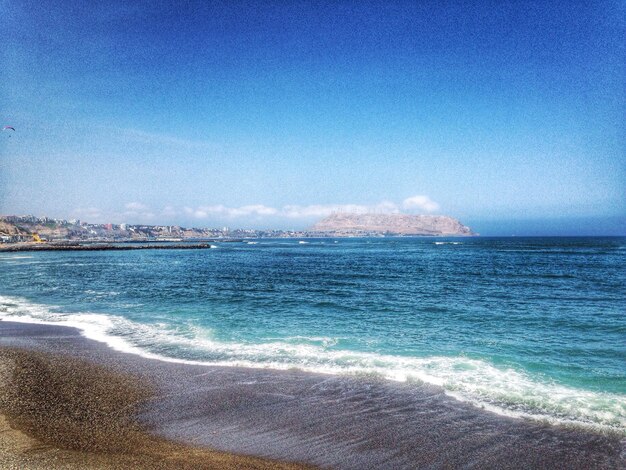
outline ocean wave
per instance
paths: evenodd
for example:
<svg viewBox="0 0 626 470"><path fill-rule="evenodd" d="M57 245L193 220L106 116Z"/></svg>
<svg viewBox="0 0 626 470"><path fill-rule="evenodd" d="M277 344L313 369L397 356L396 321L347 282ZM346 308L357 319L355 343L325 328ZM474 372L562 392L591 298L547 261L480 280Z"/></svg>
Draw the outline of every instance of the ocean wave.
<svg viewBox="0 0 626 470"><path fill-rule="evenodd" d="M32 259L24 257L25 258L10 258L6 257L8 258L0 258L0 262L3 264L10 265L18 265L22 266L29 265L33 265L42 264L43 262L39 260Z"/></svg>
<svg viewBox="0 0 626 470"><path fill-rule="evenodd" d="M116 350L162 361L220 366L284 369L297 368L306 371L330 374L362 374L375 375L390 380L406 382L422 382L440 386L451 396L497 413L515 417L522 417L554 423L568 423L592 427L597 430L617 432L626 436L626 396L572 388L553 382L539 380L520 370L498 368L486 361L464 357L409 357L336 349L337 339L322 337L293 336L286 338L272 338L263 343L229 342L216 340L213 331L196 325L150 324L139 323L120 316L92 313L64 313L52 306L33 303L20 298L0 296L0 320L68 326L80 329L84 337L105 343Z"/></svg>
<svg viewBox="0 0 626 470"><path fill-rule="evenodd" d="M331 347L337 345L340 339L340 338L320 336L309 336L297 335L281 338L267 338L268 340L275 341L282 341L290 343L305 343L318 344L325 347Z"/></svg>

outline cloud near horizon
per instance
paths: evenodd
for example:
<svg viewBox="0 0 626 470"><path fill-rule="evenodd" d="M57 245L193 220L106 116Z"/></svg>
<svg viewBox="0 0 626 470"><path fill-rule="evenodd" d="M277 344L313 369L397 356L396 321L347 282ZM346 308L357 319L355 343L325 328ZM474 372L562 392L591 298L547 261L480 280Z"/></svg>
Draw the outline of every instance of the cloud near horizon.
<svg viewBox="0 0 626 470"><path fill-rule="evenodd" d="M403 210L410 212L434 212L440 208L439 204L425 195L417 195L405 199L401 205L385 200L373 205L351 204L317 204L304 206L300 205L285 205L279 208L258 204L254 204L237 207L230 207L222 205L214 205L200 206L196 208L183 207L184 214L199 219L204 219L214 217L237 218L244 217L254 217L259 218L268 216L294 219L321 218L337 212L364 213L399 213Z"/></svg>
<svg viewBox="0 0 626 470"><path fill-rule="evenodd" d="M417 195L405 199L402 204L403 208L408 210L413 209L418 209L424 210L428 212L432 212L440 209L439 204L432 200L426 195Z"/></svg>
<svg viewBox="0 0 626 470"><path fill-rule="evenodd" d="M129 211L139 211L148 209L148 207L144 204L137 202L131 202L126 204L125 203L125 208Z"/></svg>
<svg viewBox="0 0 626 470"><path fill-rule="evenodd" d="M165 206L162 210L153 210L148 205L135 201L126 203L122 211L111 213L93 207L76 209L71 215L97 222L111 221L116 223L127 222L156 223L170 223L166 220L181 218L192 218L197 220L242 219L246 218L258 221L264 218L287 219L309 219L322 218L338 212L351 213L403 213L434 212L441 206L427 196L423 195L417 195L405 199L400 205L386 199L374 205L352 204L324 204L302 205L285 205L279 208L258 204L252 204L235 207L231 207L220 204L191 207L185 206L180 208L170 205Z"/></svg>

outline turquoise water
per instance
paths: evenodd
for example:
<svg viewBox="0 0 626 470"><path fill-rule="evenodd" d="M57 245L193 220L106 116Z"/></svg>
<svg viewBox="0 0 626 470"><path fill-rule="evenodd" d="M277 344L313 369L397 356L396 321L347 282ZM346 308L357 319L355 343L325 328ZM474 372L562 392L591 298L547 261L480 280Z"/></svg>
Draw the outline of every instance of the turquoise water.
<svg viewBox="0 0 626 470"><path fill-rule="evenodd" d="M335 374L366 374L392 380L440 384L449 394L499 413L555 422L568 422L626 433L626 238L468 238L460 239L404 238L388 239L261 240L247 243L217 243L217 249L101 252L53 252L0 254L0 319L52 323L80 327L87 337L106 342L116 349L168 360L253 367L292 368Z"/></svg>

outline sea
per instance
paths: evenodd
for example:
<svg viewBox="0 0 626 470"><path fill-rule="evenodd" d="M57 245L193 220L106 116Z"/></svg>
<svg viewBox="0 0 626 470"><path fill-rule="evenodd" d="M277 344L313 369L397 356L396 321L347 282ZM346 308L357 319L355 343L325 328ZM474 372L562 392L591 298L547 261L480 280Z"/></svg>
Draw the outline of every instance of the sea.
<svg viewBox="0 0 626 470"><path fill-rule="evenodd" d="M88 251L0 253L0 320L62 325L78 328L88 338L105 343L117 350L165 361L251 368L294 369L319 373L440 386L450 396L495 413L525 419L579 426L603 432L626 434L626 237L444 238L266 239L211 243L215 249L193 250Z"/></svg>

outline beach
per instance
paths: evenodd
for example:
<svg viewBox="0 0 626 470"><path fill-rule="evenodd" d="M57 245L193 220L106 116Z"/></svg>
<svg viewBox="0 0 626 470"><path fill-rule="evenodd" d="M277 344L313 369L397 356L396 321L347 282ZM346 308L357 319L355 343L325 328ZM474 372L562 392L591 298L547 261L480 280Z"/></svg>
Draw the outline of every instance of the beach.
<svg viewBox="0 0 626 470"><path fill-rule="evenodd" d="M11 386L2 390L4 440L2 460L18 467L33 459L35 468L103 468L130 467L143 468L199 468L200 462L209 468L299 468L276 462L296 462L329 468L624 468L624 438L617 434L591 432L576 426L556 426L497 415L451 398L437 386L393 383L369 377L332 376L299 371L205 366L160 361L115 351L102 343L86 339L74 328L0 321L3 383ZM106 414L107 407L125 403L115 419L94 427L66 426L55 410L43 407L52 398L63 403L60 408L85 411L90 416L74 416L81 423ZM38 393L27 408L15 406L15 398L29 399ZM85 430L92 432L78 448L70 449ZM7 364L19 357L20 366L7 375ZM120 428L127 437L119 441ZM233 456L258 456L259 460ZM7 434L7 418L13 430ZM46 366L47 375L36 369Z"/></svg>
<svg viewBox="0 0 626 470"><path fill-rule="evenodd" d="M169 440L151 434L136 420L138 408L154 398L156 391L152 388L150 379L120 372L96 362L73 357L70 350L60 348L60 354L40 351L38 347L15 348L0 346L0 467L5 468L28 468L32 469L71 468L115 469L120 468L170 469L183 468L230 469L242 468L294 470L308 468L303 465L291 464L221 452ZM0 329L3 343L20 331L25 333L23 337L42 334L50 335L50 329L17 324L8 326L5 321ZM66 335L52 332L59 340Z"/></svg>

